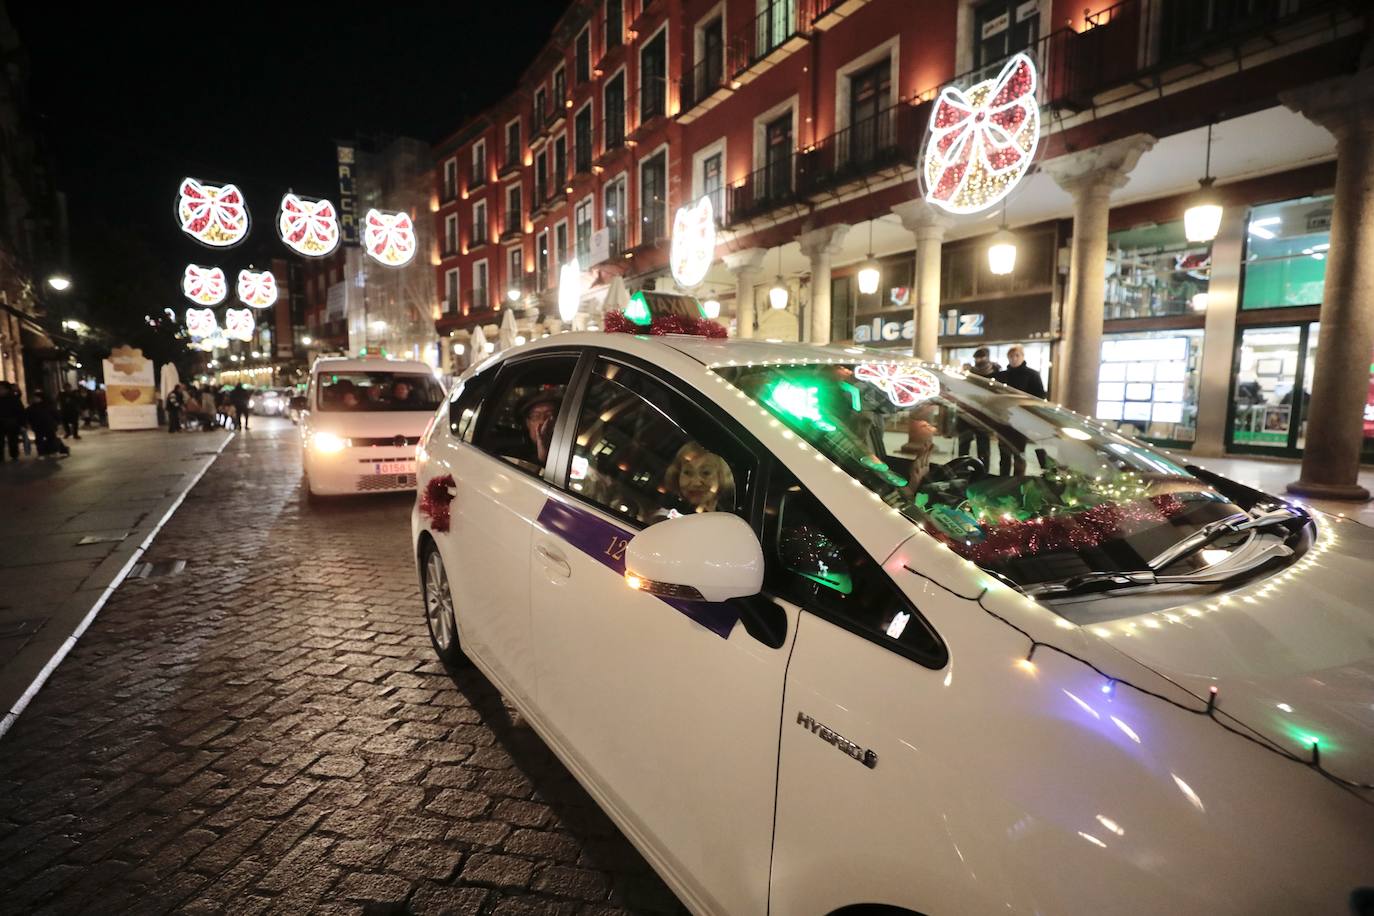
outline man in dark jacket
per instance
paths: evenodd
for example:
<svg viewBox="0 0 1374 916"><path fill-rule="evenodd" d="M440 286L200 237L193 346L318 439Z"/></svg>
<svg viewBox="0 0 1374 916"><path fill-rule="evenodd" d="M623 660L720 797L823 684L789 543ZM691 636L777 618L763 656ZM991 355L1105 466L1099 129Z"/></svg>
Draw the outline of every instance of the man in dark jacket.
<svg viewBox="0 0 1374 916"><path fill-rule="evenodd" d="M249 426L249 420L251 392L243 383L239 383L230 393L229 398L235 409L235 428L247 430Z"/></svg>
<svg viewBox="0 0 1374 916"><path fill-rule="evenodd" d="M1008 349L1007 353L1008 367L994 375L995 380L1023 392L1043 399L1047 395L1040 374L1034 369L1026 365L1024 351L1021 346L1017 345Z"/></svg>
<svg viewBox="0 0 1374 916"><path fill-rule="evenodd" d="M69 448L57 437L58 417L56 410L47 401L43 391L34 391L31 396L31 402L26 411L26 419L33 432L38 453L41 457L58 453L62 458L70 455Z"/></svg>
<svg viewBox="0 0 1374 916"><path fill-rule="evenodd" d="M165 400L165 407L168 418L168 433L174 433L182 430L182 416L185 405L185 397L181 384L177 384L168 394Z"/></svg>
<svg viewBox="0 0 1374 916"><path fill-rule="evenodd" d="M83 398L81 390L74 388L60 392L58 399L64 434L66 438L80 438L79 429Z"/></svg>
<svg viewBox="0 0 1374 916"><path fill-rule="evenodd" d="M26 422L26 410L19 392L8 382L0 380L0 461L5 460L6 450L11 460L19 460L19 439L20 433Z"/></svg>

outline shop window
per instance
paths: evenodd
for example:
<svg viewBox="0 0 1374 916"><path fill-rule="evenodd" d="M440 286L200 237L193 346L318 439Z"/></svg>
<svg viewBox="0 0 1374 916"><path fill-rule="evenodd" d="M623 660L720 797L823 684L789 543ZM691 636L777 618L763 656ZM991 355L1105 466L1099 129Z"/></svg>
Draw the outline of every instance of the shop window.
<svg viewBox="0 0 1374 916"><path fill-rule="evenodd" d="M620 518L641 526L685 514L713 511L746 513L746 494L753 475L753 463L746 452L722 426L677 394L643 373L620 364L601 359L589 381L574 440L568 473L568 489Z"/></svg>
<svg viewBox="0 0 1374 916"><path fill-rule="evenodd" d="M577 357L572 355L556 355L512 362L502 367L491 398L486 400L474 442L483 451L533 475L541 475L547 461L554 428L577 362Z"/></svg>
<svg viewBox="0 0 1374 916"><path fill-rule="evenodd" d="M1204 310L1210 280L1211 244L1188 243L1181 220L1165 224L1125 230L1109 234L1104 301L1104 317L1108 320L1190 314Z"/></svg>
<svg viewBox="0 0 1374 916"><path fill-rule="evenodd" d="M1196 329L1115 334L1105 335L1102 346L1096 417L1121 432L1161 443L1189 444L1196 439L1198 392L1200 383L1203 330Z"/></svg>
<svg viewBox="0 0 1374 916"><path fill-rule="evenodd" d="M1302 198L1251 208L1248 217L1245 261L1243 265L1242 310L1318 305L1322 302L1327 253L1329 248L1332 196Z"/></svg>

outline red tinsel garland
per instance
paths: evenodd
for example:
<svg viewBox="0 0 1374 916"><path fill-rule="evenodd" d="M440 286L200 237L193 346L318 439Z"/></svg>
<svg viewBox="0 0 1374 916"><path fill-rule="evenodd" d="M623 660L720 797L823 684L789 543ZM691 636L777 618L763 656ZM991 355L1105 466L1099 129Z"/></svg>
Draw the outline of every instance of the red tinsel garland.
<svg viewBox="0 0 1374 916"><path fill-rule="evenodd" d="M609 333L622 333L658 336L676 334L721 339L727 338L726 328L719 323L706 319L673 315L655 316L647 328L634 323L627 318L622 311L610 311L605 314L603 322L603 330Z"/></svg>
<svg viewBox="0 0 1374 916"><path fill-rule="evenodd" d="M450 525L450 511L453 497L448 489L456 484L452 475L442 475L429 480L420 498L419 511L430 519L430 527L437 532L448 532Z"/></svg>
<svg viewBox="0 0 1374 916"><path fill-rule="evenodd" d="M984 540L970 544L947 535L933 526L927 526L930 532L948 543L960 555L980 565L997 565L1016 558L1060 552L1075 552L1095 547L1150 525L1162 523L1185 510L1185 504L1175 494L1161 494L1144 500L1125 504L1104 504L1080 512L1005 523L987 529Z"/></svg>

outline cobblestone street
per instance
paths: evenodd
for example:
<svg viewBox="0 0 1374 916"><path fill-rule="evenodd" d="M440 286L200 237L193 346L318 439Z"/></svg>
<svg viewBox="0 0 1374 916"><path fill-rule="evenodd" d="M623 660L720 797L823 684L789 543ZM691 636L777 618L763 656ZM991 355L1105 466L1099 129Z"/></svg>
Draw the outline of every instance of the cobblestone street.
<svg viewBox="0 0 1374 916"><path fill-rule="evenodd" d="M150 547L146 561L186 560L180 574L125 581L0 745L0 882L5 912L92 912L647 913L680 912L679 903L565 769L480 675L469 669L450 675L436 660L425 629L408 539L410 493L307 505L301 493L296 429L281 421L262 421L230 443Z"/></svg>

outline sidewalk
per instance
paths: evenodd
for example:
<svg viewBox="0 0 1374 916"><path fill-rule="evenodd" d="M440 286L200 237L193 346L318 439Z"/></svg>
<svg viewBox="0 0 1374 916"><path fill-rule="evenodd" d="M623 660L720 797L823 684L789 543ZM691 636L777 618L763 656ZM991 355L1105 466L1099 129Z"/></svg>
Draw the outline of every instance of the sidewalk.
<svg viewBox="0 0 1374 916"><path fill-rule="evenodd" d="M1248 458L1227 457L1223 458L1197 458L1196 464L1228 477L1244 485L1289 498L1285 491L1287 484L1297 479L1301 470L1301 461L1290 459ZM1302 502L1332 514L1341 514L1374 528L1374 502L1358 502L1310 499L1302 498ZM1374 493L1374 468L1362 468L1357 482Z"/></svg>
<svg viewBox="0 0 1374 916"><path fill-rule="evenodd" d="M69 442L71 458L25 458L0 465L0 712L1 736L142 553L162 525L232 437L228 432L169 434L161 430L117 432L96 428Z"/></svg>

